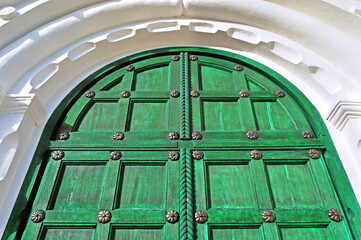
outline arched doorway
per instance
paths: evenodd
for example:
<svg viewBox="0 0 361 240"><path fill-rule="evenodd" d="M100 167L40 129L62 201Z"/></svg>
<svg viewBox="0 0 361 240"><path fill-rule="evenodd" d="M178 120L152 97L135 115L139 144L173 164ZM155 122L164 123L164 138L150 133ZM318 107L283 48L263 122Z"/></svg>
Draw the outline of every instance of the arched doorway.
<svg viewBox="0 0 361 240"><path fill-rule="evenodd" d="M331 172L338 160L326 131L316 111L299 92L280 76L262 66L236 55L213 50L193 48L164 49L143 53L116 62L98 71L88 78L66 98L48 124L28 175L31 184L24 187L5 235L25 239L221 239L331 239L351 239L355 236L358 222L347 215L345 205L355 201L346 177ZM335 180L347 185L344 192L335 184ZM21 206L23 196L27 195L27 207ZM23 209L22 221L16 220Z"/></svg>

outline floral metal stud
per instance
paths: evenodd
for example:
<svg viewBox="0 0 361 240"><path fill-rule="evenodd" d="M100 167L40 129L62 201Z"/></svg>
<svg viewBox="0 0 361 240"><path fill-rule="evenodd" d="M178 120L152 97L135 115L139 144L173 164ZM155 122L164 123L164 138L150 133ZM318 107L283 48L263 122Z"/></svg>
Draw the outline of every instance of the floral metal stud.
<svg viewBox="0 0 361 240"><path fill-rule="evenodd" d="M275 92L275 95L280 98L281 98L285 97L285 93L282 91L279 90Z"/></svg>
<svg viewBox="0 0 361 240"><path fill-rule="evenodd" d="M130 72L135 70L135 67L132 65L130 65L126 67L126 71Z"/></svg>
<svg viewBox="0 0 361 240"><path fill-rule="evenodd" d="M45 211L42 210L38 210L34 212L31 217L31 221L35 223L39 223L43 221L44 220L46 215Z"/></svg>
<svg viewBox="0 0 361 240"><path fill-rule="evenodd" d="M208 220L208 216L206 212L201 210L200 210L196 212L195 215L195 221L199 223L204 223Z"/></svg>
<svg viewBox="0 0 361 240"><path fill-rule="evenodd" d="M123 140L125 136L124 133L120 132L115 132L113 135L113 139L116 140Z"/></svg>
<svg viewBox="0 0 361 240"><path fill-rule="evenodd" d="M52 158L55 160L61 160L65 155L63 151L61 150L56 150L58 151L54 151L52 154Z"/></svg>
<svg viewBox="0 0 361 240"><path fill-rule="evenodd" d="M170 140L175 140L179 139L179 133L175 132L170 132L169 135L168 134Z"/></svg>
<svg viewBox="0 0 361 240"><path fill-rule="evenodd" d="M328 215L331 220L336 222L340 222L342 220L342 216L341 212L333 208L328 210Z"/></svg>
<svg viewBox="0 0 361 240"><path fill-rule="evenodd" d="M188 58L192 61L197 61L198 59L198 57L194 55L192 55Z"/></svg>
<svg viewBox="0 0 361 240"><path fill-rule="evenodd" d="M132 94L128 91L122 91L120 95L122 98L129 98L131 95Z"/></svg>
<svg viewBox="0 0 361 240"><path fill-rule="evenodd" d="M171 57L171 60L174 61L179 61L180 59L180 57L176 55L175 55Z"/></svg>
<svg viewBox="0 0 361 240"><path fill-rule="evenodd" d="M196 90L192 90L190 93L190 95L194 98L201 96L200 95L200 93Z"/></svg>
<svg viewBox="0 0 361 240"><path fill-rule="evenodd" d="M170 96L174 98L178 98L180 96L180 92L175 90L173 90L170 94Z"/></svg>
<svg viewBox="0 0 361 240"><path fill-rule="evenodd" d="M320 156L319 150L318 152L316 149L311 149L309 150L308 151L308 156L313 159L318 159Z"/></svg>
<svg viewBox="0 0 361 240"><path fill-rule="evenodd" d="M204 156L203 152L199 151L200 150L196 150L192 152L192 157L197 160L199 160L203 158Z"/></svg>
<svg viewBox="0 0 361 240"><path fill-rule="evenodd" d="M250 157L256 160L258 160L262 158L262 153L258 150L252 150L250 153Z"/></svg>
<svg viewBox="0 0 361 240"><path fill-rule="evenodd" d="M246 134L247 138L250 139L258 139L258 137L259 137L257 132L253 131L248 131Z"/></svg>
<svg viewBox="0 0 361 240"><path fill-rule="evenodd" d="M274 222L276 218L276 217L273 211L269 210L265 210L263 211L262 212L262 219L266 222Z"/></svg>
<svg viewBox="0 0 361 240"><path fill-rule="evenodd" d="M307 131L303 131L302 134L303 137L306 138L313 138L313 134L311 132Z"/></svg>
<svg viewBox="0 0 361 240"><path fill-rule="evenodd" d="M234 68L234 70L238 71L242 71L244 68L240 65L236 65Z"/></svg>
<svg viewBox="0 0 361 240"><path fill-rule="evenodd" d="M85 93L85 97L90 98L92 98L97 94L93 91L88 91Z"/></svg>
<svg viewBox="0 0 361 240"><path fill-rule="evenodd" d="M64 132L59 135L59 140L66 140L70 138L70 133L68 132Z"/></svg>
<svg viewBox="0 0 361 240"><path fill-rule="evenodd" d="M244 97L245 98L250 96L249 92L244 90L243 90L239 92L239 96L242 97Z"/></svg>
<svg viewBox="0 0 361 240"><path fill-rule="evenodd" d="M169 151L168 158L173 161L174 161L179 159L180 155L177 151L171 151L170 153Z"/></svg>
<svg viewBox="0 0 361 240"><path fill-rule="evenodd" d="M179 213L173 210L171 210L167 212L166 216L166 220L170 223L176 223L179 219Z"/></svg>
<svg viewBox="0 0 361 240"><path fill-rule="evenodd" d="M112 216L111 212L107 210L101 210L98 214L98 221L103 224L107 223L111 220Z"/></svg>
<svg viewBox="0 0 361 240"><path fill-rule="evenodd" d="M193 140L198 140L202 139L202 134L200 132L196 131L192 132L192 136L191 134Z"/></svg>
<svg viewBox="0 0 361 240"><path fill-rule="evenodd" d="M109 155L110 159L115 160L117 160L121 158L122 157L122 153L120 151L116 150L117 151L112 151Z"/></svg>

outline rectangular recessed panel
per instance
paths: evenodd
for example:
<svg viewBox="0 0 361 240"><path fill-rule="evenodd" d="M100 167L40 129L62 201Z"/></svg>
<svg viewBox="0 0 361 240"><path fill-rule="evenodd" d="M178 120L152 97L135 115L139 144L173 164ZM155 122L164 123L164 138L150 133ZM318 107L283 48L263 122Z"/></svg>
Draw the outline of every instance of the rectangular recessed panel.
<svg viewBox="0 0 361 240"><path fill-rule="evenodd" d="M322 240L334 239L329 233L327 229L327 228L307 227L301 227L299 228L280 228L281 232L282 239L285 240L303 240L307 239Z"/></svg>
<svg viewBox="0 0 361 240"><path fill-rule="evenodd" d="M114 238L111 239L113 240L158 240L163 239L163 230L161 229L144 229L136 228L134 229L115 229L114 234ZM177 239L176 235L175 237L174 235L174 239Z"/></svg>
<svg viewBox="0 0 361 240"><path fill-rule="evenodd" d="M135 74L135 79L133 85L133 89L131 90L142 91L156 91L169 90L169 88L168 65L164 67L160 67L148 70L138 73Z"/></svg>
<svg viewBox="0 0 361 240"><path fill-rule="evenodd" d="M204 101L203 104L204 124L203 129L206 130L220 131L229 130L242 130L241 117L240 108L237 102L224 102L208 101Z"/></svg>
<svg viewBox="0 0 361 240"><path fill-rule="evenodd" d="M42 237L39 239L46 240L66 240L70 239L77 240L88 239L92 239L92 238L94 231L93 229L72 229L56 228L52 228L50 229L45 229L45 234L42 234Z"/></svg>
<svg viewBox="0 0 361 240"><path fill-rule="evenodd" d="M122 169L122 179L120 183L121 187L120 200L120 208L163 208L165 203L166 183L166 165L125 165Z"/></svg>
<svg viewBox="0 0 361 240"><path fill-rule="evenodd" d="M156 101L152 102L148 101L146 102L133 102L131 107L131 111L130 120L128 124L128 130L133 131L159 130L168 130L168 102L164 101Z"/></svg>
<svg viewBox="0 0 361 240"><path fill-rule="evenodd" d="M252 178L249 165L248 164L238 165L231 164L215 165L207 165L208 191L208 203L211 208L251 208L256 207L255 192L253 188Z"/></svg>
<svg viewBox="0 0 361 240"><path fill-rule="evenodd" d="M274 202L277 208L306 207L317 207L321 206L321 202L318 198L319 194L312 178L308 164L285 164L280 163L279 165L267 165L267 169L268 173L270 188L272 193Z"/></svg>
<svg viewBox="0 0 361 240"><path fill-rule="evenodd" d="M89 163L85 163L83 164L72 165L66 164L62 169L60 175L61 176L57 182L57 187L58 191L54 193L54 198L52 202L54 203L54 209L61 209L84 208L97 208L102 187L104 171L105 165L96 165Z"/></svg>
<svg viewBox="0 0 361 240"><path fill-rule="evenodd" d="M210 230L212 235L211 239L216 240L243 240L248 239L252 240L263 239L259 228L250 229L242 228L223 228L225 229L219 228L214 228Z"/></svg>
<svg viewBox="0 0 361 240"><path fill-rule="evenodd" d="M90 108L87 112L80 124L78 128L79 131L87 131L106 130L113 129L113 126L115 121L117 106L117 102L95 102Z"/></svg>
<svg viewBox="0 0 361 240"><path fill-rule="evenodd" d="M236 85L232 75L232 72L225 69L216 67L214 66L210 66L202 65L201 68L201 80L200 84L201 86L201 90L237 90Z"/></svg>

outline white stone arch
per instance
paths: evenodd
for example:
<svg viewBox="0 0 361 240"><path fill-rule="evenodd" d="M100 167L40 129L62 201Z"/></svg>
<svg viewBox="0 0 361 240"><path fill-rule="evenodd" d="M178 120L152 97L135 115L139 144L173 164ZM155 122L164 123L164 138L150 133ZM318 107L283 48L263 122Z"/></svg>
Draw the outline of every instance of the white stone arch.
<svg viewBox="0 0 361 240"><path fill-rule="evenodd" d="M12 4L13 8L0 6L0 100L0 216L4 219L8 219L45 124L60 101L79 83L87 76L103 66L117 59L146 50L174 46L198 46L222 49L240 54L262 63L285 77L303 92L319 111L327 126L359 202L361 201L361 189L358 185L361 180L361 164L359 155L361 143L361 79L360 56L361 48L361 5L359 1L329 0L290 1L274 0L262 1L246 0L240 1L226 0L222 1L212 0L161 0L145 1L131 0L93 1L35 0L30 1L4 0L1 4ZM0 236L6 225L6 221L1 221L0 226Z"/></svg>

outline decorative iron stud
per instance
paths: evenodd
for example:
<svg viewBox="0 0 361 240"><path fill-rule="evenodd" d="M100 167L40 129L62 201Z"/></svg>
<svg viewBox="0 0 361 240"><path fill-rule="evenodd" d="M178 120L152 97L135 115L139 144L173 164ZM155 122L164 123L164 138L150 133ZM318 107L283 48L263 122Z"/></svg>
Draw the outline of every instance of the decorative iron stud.
<svg viewBox="0 0 361 240"><path fill-rule="evenodd" d="M239 92L239 96L242 97L244 97L245 98L250 96L249 92L244 90L243 90Z"/></svg>
<svg viewBox="0 0 361 240"><path fill-rule="evenodd" d="M250 139L258 139L259 136L257 132L253 131L248 131L246 134L247 138Z"/></svg>
<svg viewBox="0 0 361 240"><path fill-rule="evenodd" d="M31 217L31 221L35 223L39 223L41 222L45 219L46 215L45 211L41 210L38 210L34 212Z"/></svg>
<svg viewBox="0 0 361 240"><path fill-rule="evenodd" d="M180 92L175 90L173 90L170 94L170 96L174 98L178 98L180 96Z"/></svg>
<svg viewBox="0 0 361 240"><path fill-rule="evenodd" d="M190 95L194 98L196 98L200 96L200 93L196 90L192 90L190 93Z"/></svg>
<svg viewBox="0 0 361 240"><path fill-rule="evenodd" d="M279 90L275 92L275 95L280 98L281 98L285 97L285 93L282 91Z"/></svg>
<svg viewBox="0 0 361 240"><path fill-rule="evenodd" d="M199 160L203 158L204 156L203 152L198 150L196 150L192 152L192 155L193 159Z"/></svg>
<svg viewBox="0 0 361 240"><path fill-rule="evenodd" d="M266 222L267 222L271 223L275 221L276 217L273 211L269 210L266 210L262 211L262 219Z"/></svg>
<svg viewBox="0 0 361 240"><path fill-rule="evenodd" d="M70 133L68 132L64 132L59 135L59 140L66 140L70 138Z"/></svg>
<svg viewBox="0 0 361 240"><path fill-rule="evenodd" d="M168 134L170 140L175 140L179 139L179 133L175 132L170 132L169 135Z"/></svg>
<svg viewBox="0 0 361 240"><path fill-rule="evenodd" d="M262 153L258 150L252 150L250 153L250 157L256 160L258 160L262 158Z"/></svg>
<svg viewBox="0 0 361 240"><path fill-rule="evenodd" d="M308 156L313 159L318 159L320 156L319 150L318 152L316 149L311 149L309 150L308 151Z"/></svg>
<svg viewBox="0 0 361 240"><path fill-rule="evenodd" d="M103 224L110 222L110 221L112 217L112 215L110 211L106 210L101 210L98 214L98 221Z"/></svg>
<svg viewBox="0 0 361 240"><path fill-rule="evenodd" d="M168 158L173 161L174 161L179 159L180 155L177 151L171 151L170 153L169 151Z"/></svg>
<svg viewBox="0 0 361 240"><path fill-rule="evenodd" d="M126 67L126 71L130 72L135 70L135 67L132 65L130 65Z"/></svg>
<svg viewBox="0 0 361 240"><path fill-rule="evenodd" d="M125 137L124 133L120 132L115 132L113 135L113 139L116 140L123 140Z"/></svg>
<svg viewBox="0 0 361 240"><path fill-rule="evenodd" d="M58 151L54 151L52 154L52 158L55 160L61 160L65 155L65 153L61 150L56 150Z"/></svg>
<svg viewBox="0 0 361 240"><path fill-rule="evenodd" d="M192 55L188 58L192 61L197 61L198 59L198 57L194 55Z"/></svg>
<svg viewBox="0 0 361 240"><path fill-rule="evenodd" d="M173 210L171 210L167 212L166 216L166 220L170 223L174 223L178 222L179 218L179 213Z"/></svg>
<svg viewBox="0 0 361 240"><path fill-rule="evenodd" d="M342 216L341 212L333 208L328 210L328 215L331 220L336 222L340 222L342 220Z"/></svg>
<svg viewBox="0 0 361 240"><path fill-rule="evenodd" d="M122 157L122 153L120 151L116 150L117 151L112 151L109 155L110 159L114 160L118 160Z"/></svg>
<svg viewBox="0 0 361 240"><path fill-rule="evenodd" d="M96 94L95 92L90 90L91 91L87 91L85 94L85 97L89 98L93 98Z"/></svg>
<svg viewBox="0 0 361 240"><path fill-rule="evenodd" d="M204 223L208 220L208 216L206 212L201 210L200 210L196 212L195 213L195 221L199 223Z"/></svg>
<svg viewBox="0 0 361 240"><path fill-rule="evenodd" d="M234 68L234 70L238 71L242 71L244 68L240 65L236 65Z"/></svg>
<svg viewBox="0 0 361 240"><path fill-rule="evenodd" d="M174 61L179 61L180 59L180 57L176 55L175 55L171 57L171 60Z"/></svg>
<svg viewBox="0 0 361 240"><path fill-rule="evenodd" d="M127 91L122 91L120 95L122 98L129 98L131 96L131 92Z"/></svg>
<svg viewBox="0 0 361 240"><path fill-rule="evenodd" d="M313 138L313 134L311 132L307 131L303 131L302 134L303 137L306 138Z"/></svg>
<svg viewBox="0 0 361 240"><path fill-rule="evenodd" d="M192 139L194 140L198 140L202 139L202 134L200 132L196 131L195 131L193 132L192 133Z"/></svg>

